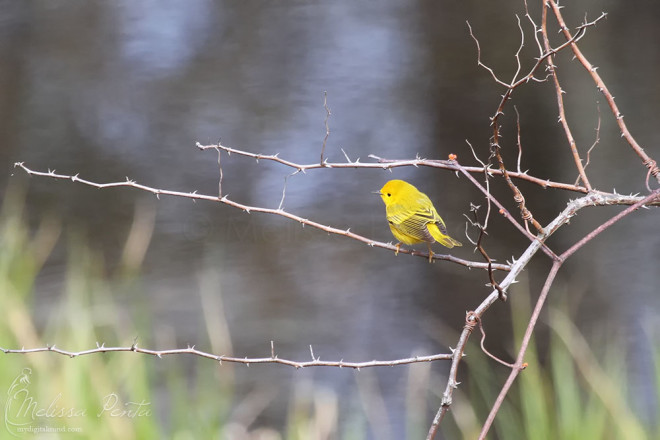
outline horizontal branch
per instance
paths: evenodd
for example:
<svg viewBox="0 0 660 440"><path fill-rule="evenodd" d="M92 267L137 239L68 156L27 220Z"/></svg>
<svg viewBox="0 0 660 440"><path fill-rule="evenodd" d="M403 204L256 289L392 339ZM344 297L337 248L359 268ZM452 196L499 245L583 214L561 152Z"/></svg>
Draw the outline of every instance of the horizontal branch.
<svg viewBox="0 0 660 440"><path fill-rule="evenodd" d="M100 353L115 352L132 352L160 357L186 354L214 360L220 363L225 362L243 364L247 366L251 364L279 364L293 367L297 369L309 367L317 367L321 366L356 369L385 366L394 366L451 359L453 354L440 354L421 356L385 361L372 360L364 362L328 361L321 361L319 357L315 357L311 345L310 350L312 361L296 361L279 358L276 354L271 340L271 356L260 358L244 358L222 355L217 355L199 350L192 346L182 349L158 350L147 349L138 347L136 343L126 347L107 347L103 344L97 344L96 348L76 352L65 350L52 346L28 349L8 349L0 347L0 351L6 354L27 354L43 352L51 352L72 358Z"/></svg>
<svg viewBox="0 0 660 440"><path fill-rule="evenodd" d="M121 182L99 183L83 179L75 175L56 174L55 171L42 172L33 170L25 166L23 162L18 162L13 165L22 169L30 175L53 178L63 180L68 180L97 188L129 187L152 193L159 197L163 195L186 198L194 200L202 200L222 203L244 211L248 213L255 212L282 216L298 222L304 226L310 226L324 231L328 233L343 236L365 243L369 246L382 248L428 259L428 253L421 252L408 249L398 249L391 243L380 242L352 232L348 229L344 230L325 225L296 215L279 208L275 209L245 205L228 199L227 195L222 197L200 194L196 192L183 192L160 189L139 184L129 179ZM433 253L432 259L448 261L471 268L488 269L489 263L471 261L459 258L452 255L437 254ZM509 266L505 264L492 264L492 270L509 270Z"/></svg>
<svg viewBox="0 0 660 440"><path fill-rule="evenodd" d="M197 147L202 150L213 149L224 151L230 155L234 154L259 160L273 161L302 172L313 169L331 168L361 168L389 170L393 168L410 166L417 167L422 166L457 171L461 168L471 173L483 174L485 168L473 166L460 166L456 161L434 160L418 158L411 160L400 160L386 159L370 154L369 158L376 159L377 163L371 162L362 163L358 160L343 162L328 162L327 159L322 163L301 164L280 158L278 154L267 155L239 150L219 144L213 145L202 145L197 142ZM545 188L554 188L583 193L587 193L587 189L582 186L552 181L531 176L524 172L509 172L510 176L518 179L525 180ZM491 175L502 175L502 170L489 168L487 172Z"/></svg>

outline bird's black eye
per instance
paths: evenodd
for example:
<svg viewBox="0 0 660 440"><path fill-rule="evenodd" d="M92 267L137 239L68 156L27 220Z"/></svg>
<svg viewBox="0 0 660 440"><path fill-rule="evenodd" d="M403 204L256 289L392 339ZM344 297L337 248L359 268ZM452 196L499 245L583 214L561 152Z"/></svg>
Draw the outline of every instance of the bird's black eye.
<svg viewBox="0 0 660 440"><path fill-rule="evenodd" d="M387 193L387 196L390 197L391 197L391 193Z"/></svg>

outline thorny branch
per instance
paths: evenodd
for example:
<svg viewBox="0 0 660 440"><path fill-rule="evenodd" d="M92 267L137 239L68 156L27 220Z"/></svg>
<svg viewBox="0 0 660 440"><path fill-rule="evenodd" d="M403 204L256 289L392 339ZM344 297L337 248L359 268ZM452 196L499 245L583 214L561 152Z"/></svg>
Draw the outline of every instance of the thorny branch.
<svg viewBox="0 0 660 440"><path fill-rule="evenodd" d="M644 198L639 196L612 194L594 191L589 194L571 202L564 211L539 234L520 257L509 266L492 264L493 269L509 270L508 276L499 284L502 291L495 289L479 306L473 313L468 315L465 328L452 355L438 355L433 358L410 358L422 361L427 361L451 358L450 376L443 396L443 401L429 432L429 438L433 438L441 420L451 404L453 391L458 385L456 378L458 367L474 325L487 309L501 297L501 291L505 292L539 249L544 249L545 239L573 217L581 209L588 206L603 206L613 204L628 204L630 212L642 206L660 205L657 194ZM56 174L55 171L41 172L31 170L21 162L14 165L29 174L59 179L65 179L99 188L126 186L150 192L158 196L169 195L224 203L247 212L260 212L281 215L328 232L347 236L371 245L394 250L392 245L373 241L348 231L329 227L280 210L243 205L228 199L226 195L221 198L193 193L186 193L152 188L129 180L103 184L92 182L73 175ZM70 352L51 347L29 350L11 350L3 349L6 353L44 351L52 351L62 354L72 356L108 351L134 351L146 354L157 355L180 354L187 353L210 358L220 361L249 363L281 363L299 367L312 366L331 366L357 368L368 366L395 365L402 363L411 363L407 360L387 361L374 361L365 363L323 362L316 360L305 363L269 358L245 359L205 354L193 348L161 351L141 349L136 346L108 348L103 347L83 352ZM422 164L421 160L403 161L396 163L361 164L351 163L354 168L365 168L398 166ZM471 267L488 268L488 264L463 261L451 256L437 256ZM474 179L466 169L452 160L442 166L456 168L469 178ZM434 166L445 161L426 161L423 165ZM417 252L410 252L415 255L423 255ZM488 168L480 171L489 172ZM583 246L584 242L575 245ZM611 221L617 221L620 216ZM551 257L555 254L549 251Z"/></svg>
<svg viewBox="0 0 660 440"><path fill-rule="evenodd" d="M464 356L464 351L470 336L476 325L477 321L474 316L474 312L467 312L464 327L459 339L456 348L452 349L452 362L449 373L446 388L443 394L440 410L437 413L432 423L427 440L433 438L440 423L448 411L453 401L453 391L458 388L459 382L457 381L458 369L461 360Z"/></svg>
<svg viewBox="0 0 660 440"><path fill-rule="evenodd" d="M293 367L297 369L309 367L317 367L321 366L356 369L384 366L393 366L452 359L452 354L440 354L381 361L375 360L363 362L348 362L343 360L335 361L323 361L318 357L313 357L313 351L310 346L312 361L296 361L280 358L275 353L273 343L271 340L271 356L259 358L245 358L223 355L217 355L199 350L192 346L180 349L160 350L147 349L138 347L137 343L127 347L107 347L103 344L97 344L96 348L77 352L60 349L53 345L44 347L27 349L8 349L0 347L0 351L6 354L25 354L41 352L52 352L72 358L99 353L116 352L133 352L160 357L175 355L188 354L217 361L222 364L223 362L243 364L247 366L251 364L279 364Z"/></svg>
<svg viewBox="0 0 660 440"><path fill-rule="evenodd" d="M129 187L152 193L159 197L163 195L187 198L194 200L202 200L221 203L242 210L247 213L256 212L282 216L298 222L304 226L310 226L324 231L328 233L344 236L367 244L368 246L382 248L428 259L428 253L421 252L408 249L398 249L391 243L380 242L355 233L347 229L341 229L325 225L288 212L282 209L276 209L245 205L229 199L227 195L219 197L201 194L194 192L182 192L155 188L137 183L127 178L126 181L105 183L99 183L83 179L76 175L57 174L53 171L43 172L32 170L23 163L19 162L13 165L22 169L30 175L46 177L57 179L68 180L98 188ZM488 269L488 263L475 262L459 258L452 255L434 254L433 259L449 261L472 268ZM492 269L507 271L510 266L503 264L493 264Z"/></svg>
<svg viewBox="0 0 660 440"><path fill-rule="evenodd" d="M568 41L554 49L548 47L537 59L535 63L527 75L520 79L516 79L520 69L518 68L511 82L507 83L501 80L497 77L492 69L481 62L481 49L478 40L474 35L471 27L468 22L469 32L477 47L477 51L478 65L486 69L491 75L497 83L503 86L507 89L501 100L499 105L494 115L491 119L491 123L493 130L493 135L491 139L491 155L489 159L495 158L498 164L502 175L513 192L513 197L521 212L521 218L525 221L525 225L530 222L538 232L542 232L542 227L534 217L531 212L526 206L523 194L513 182L503 160L499 141L500 135L500 128L499 119L503 112L505 105L509 101L514 90L521 85L527 83L532 80L537 80L534 75L544 61L551 56L572 44L574 44L578 41L585 35L587 27L593 26L605 16L602 16L591 22L586 23L579 27L575 36L571 37ZM517 63L520 63L519 57L520 48L516 54ZM521 42L521 47L524 43L524 37ZM591 188L587 187L587 191Z"/></svg>
<svg viewBox="0 0 660 440"><path fill-rule="evenodd" d="M538 236L537 240L531 243L519 258L513 262L511 269L503 281L498 284L506 292L511 284L515 283L517 277L528 264L547 238L564 225L582 209L591 206L600 206L620 204L617 200L624 201L616 195L602 195L594 193L569 202L566 208L549 224L544 228L544 232ZM645 197L633 196L626 196L626 203L636 199L633 204L601 226L561 255L553 258L554 262L562 262L576 251L601 232L630 213L644 206L660 206L660 188L653 193ZM451 405L453 392L457 385L456 375L462 356L453 358L449 377L440 407L432 423L427 439L433 439L441 421ZM475 323L477 319L481 319L483 315L493 304L499 300L500 293L496 288L476 309L467 316L466 320ZM458 345L454 348L455 352L462 353L475 325L466 325L461 334ZM527 328L527 332L530 336L535 326L537 315L533 315ZM528 340L523 345L518 357L522 360L526 351ZM515 368L523 369L523 361L514 363ZM544 306L545 297L537 304L537 308ZM509 383L513 383L514 376ZM506 393L502 393L502 400Z"/></svg>
<svg viewBox="0 0 660 440"><path fill-rule="evenodd" d="M546 60L550 74L552 78L555 89L559 112L559 120L562 125L572 153L579 175L577 183L581 180L589 191L593 189L588 179L574 138L566 117L563 96L564 92L560 85L558 75L553 60L552 54ZM543 8L541 27L541 31L543 40L543 45L546 51L550 51L551 47L547 31L547 8ZM535 33L538 33L538 29L535 29Z"/></svg>
<svg viewBox="0 0 660 440"><path fill-rule="evenodd" d="M549 273L527 327L516 362L511 368L511 373L492 408L487 420L484 424L479 439L485 439L488 432L501 405L516 377L526 365L523 361L526 351L537 321L557 272L565 260L604 230L630 213L640 208L652 204L656 205L660 200L660 189L658 189L615 216L594 230L562 254L553 259L553 267ZM592 190L576 146L565 118L565 113L563 107L562 91L552 61L549 56L547 61L550 67L558 97L558 104L563 126L581 178L591 195L596 194ZM544 229L537 228L541 233L538 240L544 240L543 235L551 234L572 217L578 210L590 203L590 196L586 196L573 202L549 225ZM651 192L648 182L649 176L658 174L656 163L641 151L635 147L636 143L631 135L629 143L642 159L644 164L649 168L646 181L647 189ZM554 1L550 0L548 4L552 6L554 12L566 37L578 58L579 50L575 41L561 19L559 8ZM445 397L429 431L428 439L433 439L437 430L437 425L448 409L448 402L452 399ZM497 299L494 291L471 316L474 321L479 320L486 307ZM544 7L542 28L544 35L544 43L546 53L550 48L546 28L546 12ZM493 139L494 149L493 154L497 156L500 149L499 145L497 127ZM624 136L629 135L617 110L616 116ZM451 394L453 388L449 386L456 382L454 377L450 376L445 394ZM593 22L582 25L578 30L577 35L588 26L592 25L606 15L602 14L598 19ZM516 201L524 203L524 197L512 187ZM469 337L473 327L467 326L460 338ZM502 105L507 98L506 94L496 113L495 120L502 112ZM581 61L594 76L595 70L591 71L585 57ZM599 91L607 90L598 76L597 84L600 80ZM597 129L597 137L588 154L599 141L599 129ZM508 275L515 276L516 271L514 266ZM536 34L538 29L530 17ZM503 164L498 155L498 160L502 168ZM612 107L614 101L608 101ZM493 71L488 69L493 76ZM461 362L457 359L455 363ZM525 214L523 210L523 219Z"/></svg>
<svg viewBox="0 0 660 440"><path fill-rule="evenodd" d="M561 266L566 260L590 241L615 223L631 213L651 203L656 203L660 201L660 187L650 194L611 218L602 224L584 237L559 256L553 263L553 265L547 277L523 337L516 361L513 365L509 376L501 390L482 429L479 439L485 439L488 432L500 407L517 376L525 367L524 358L530 341L541 311L544 305L551 286ZM574 215L572 210L568 212L564 211L570 216ZM560 226L556 225L552 228L555 230Z"/></svg>
<svg viewBox="0 0 660 440"><path fill-rule="evenodd" d="M488 274L490 282L490 286L494 287L499 292L499 300L506 301L507 297L504 291L494 279L494 273L492 269L492 260L487 253L482 244L482 241L486 233L485 227L479 223L477 212L480 207L471 203L470 211L473 213L474 219L471 224L479 229L479 236L475 245L477 249L488 263Z"/></svg>
<svg viewBox="0 0 660 440"><path fill-rule="evenodd" d="M515 379L518 375L526 366L523 361L531 335L555 277L562 263L557 259L554 263L547 277L535 307L524 337L520 351L516 361L511 368L510 374L495 402L488 417L483 426L478 440L484 440L502 403Z"/></svg>
<svg viewBox="0 0 660 440"><path fill-rule="evenodd" d="M657 162L648 156L629 131L625 122L624 117L614 100L614 98L597 71L597 67L592 65L584 55L577 45L575 40L565 22L561 13L560 7L555 0L547 0L547 5L551 7L559 25L562 33L570 44L571 49L578 60L588 72L596 84L598 90L604 95L620 129L622 135L626 140L630 146L640 158L644 166L648 168L646 183L648 191L651 191L648 181L651 175L660 183L660 168L658 168ZM596 21L605 16L604 12Z"/></svg>
<svg viewBox="0 0 660 440"><path fill-rule="evenodd" d="M219 144L213 145L203 145L197 142L197 147L202 150L211 149L219 149L228 153L228 155L235 154L259 160L266 160L276 162L304 173L309 170L324 168L365 168L389 170L394 168L411 166L418 167L422 166L449 170L457 170L456 164L452 161L416 158L412 160L408 159L398 160L384 159L372 154L370 158L376 159L379 163L363 163L358 160L342 162L331 162L304 164L295 163L279 157L279 154L262 154L239 150ZM587 194L587 188L581 186L549 180L531 176L526 173L509 172L510 177L527 181L538 185L544 188L553 188ZM482 174L486 171L484 167L465 166L464 170L470 173ZM502 172L498 169L487 168L489 175L502 175Z"/></svg>
<svg viewBox="0 0 660 440"><path fill-rule="evenodd" d="M576 56L590 73L605 96L616 117L623 135L648 169L646 185L651 194L644 197L635 196L636 202L598 227L561 254L552 256L553 266L549 273L529 322L515 363L510 366L511 372L490 412L488 417L482 428L479 439L485 439L499 409L517 376L527 366L523 359L540 313L544 305L555 277L564 261L611 225L641 207L656 206L660 205L660 188L652 192L648 182L650 176L658 177L657 163L645 154L627 130L610 94L602 81L578 48L577 44L578 36L584 35L584 30L604 18L604 14L594 21L581 25L573 37L561 18L560 9L555 0L549 0L547 4L552 8L564 34ZM545 53L537 61L547 58L556 89L561 121L577 166L580 180L585 184L588 195L573 201L545 228L535 225L539 232L537 243L543 242L551 234L571 219L580 209L593 204L609 203L605 200L598 200L603 194L592 189L583 166L565 116L562 92L551 56L558 50L551 50L547 36L545 2L544 0L543 22L542 29L544 40ZM514 87L499 80L493 70L481 63L481 48L470 27L470 34L476 42L478 55L478 64L488 70L497 83L506 86L507 90L493 118L494 134L491 146L492 156L497 157L502 174L514 193L514 200L519 204L523 219L532 218L524 206L524 199L509 177L511 173L507 172L500 155L499 134L497 119L503 112L504 105L509 98ZM451 405L453 391L458 384L456 380L457 367L461 359L453 359L449 377L440 407L429 430L427 440L433 439L441 421ZM455 351L462 353L470 335L483 314L498 298L501 293L495 289L475 311L469 313L466 319L467 323L461 335ZM514 281L519 270L518 262L529 260L540 247L533 242L521 257L512 265L511 270L500 286L505 290ZM539 29L527 11L527 16L532 24L539 51L543 51L537 35ZM587 153L587 158L600 139L600 111L599 120L595 142ZM519 156L522 150L518 136ZM612 200L611 204L620 204ZM532 74L528 79L535 79ZM520 49L516 54L517 60Z"/></svg>

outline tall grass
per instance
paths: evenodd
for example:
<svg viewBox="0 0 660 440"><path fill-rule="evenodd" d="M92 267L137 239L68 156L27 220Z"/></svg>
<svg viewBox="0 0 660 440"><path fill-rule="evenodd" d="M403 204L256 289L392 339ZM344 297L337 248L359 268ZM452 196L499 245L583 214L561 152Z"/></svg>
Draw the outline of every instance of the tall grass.
<svg viewBox="0 0 660 440"><path fill-rule="evenodd" d="M331 390L314 388L303 394L295 391L283 430L253 425L272 399L257 390L242 396L235 395L234 366L186 356L160 358L126 352L82 356L72 359L52 353L0 354L0 403L5 413L0 430L0 437L55 438L134 439L158 438L191 439L203 438L276 440L283 439L336 438L338 398ZM4 316L0 321L0 348L33 348L54 345L73 352L93 348L98 344L129 346L137 336L139 345L165 349L177 347L176 336L163 332L153 335L149 305L133 311L115 301L128 291L140 296L138 257L125 252L117 273L109 274L102 256L89 247L75 230L62 235L58 222L49 216L31 231L26 220L23 191L15 187L8 190L0 214L0 308ZM231 354L231 342L217 290L218 281L211 270L200 274L199 298L205 313L206 340L195 341L216 353ZM56 245L65 247L67 262L54 277L64 282L38 284L40 274ZM347 423L345 432L349 438L363 439L361 432ZM124 247L140 254L140 245L128 243ZM145 222L138 219L133 225L145 229Z"/></svg>
<svg viewBox="0 0 660 440"><path fill-rule="evenodd" d="M69 240L68 260L61 293L35 288L39 274L60 236L60 225L51 218L44 219L31 234L25 220L22 191L14 188L7 192L0 216L0 301L3 317L0 321L0 346L7 348L30 348L56 344L71 350L83 350L96 346L97 340L112 343L126 340L126 334L136 334L130 319L116 320L120 312L112 300L112 281L104 279L101 259L78 240ZM27 355L2 355L0 363L0 387L3 391L4 426L0 426L3 438L10 434L40 438L156 438L162 432L151 404L139 404L153 402L152 389L149 385L150 365L144 358L137 356L88 356L72 359L46 352Z"/></svg>
<svg viewBox="0 0 660 440"><path fill-rule="evenodd" d="M576 326L565 305L558 301L551 301L547 319L539 325L549 328L549 340L542 357L537 339L532 339L525 360L529 365L519 377L500 410L490 438L511 439L550 440L556 439L569 440L595 439L650 440L660 438L660 426L657 420L649 422L640 413L641 400L629 392L631 378L629 362L640 362L650 359L655 375L648 378L650 393L655 394L656 406L660 395L660 349L657 335L649 334L646 356L636 356L616 334L603 323L601 332L609 342L605 345L591 346ZM470 383L468 395L461 393L453 410L459 414L470 413L475 425L462 424L458 431L452 430L454 437L475 438L480 427L476 422L484 420L509 370L480 355L477 360L467 356ZM520 341L531 312L530 293L519 289L511 295L514 341ZM475 338L473 352L477 343Z"/></svg>

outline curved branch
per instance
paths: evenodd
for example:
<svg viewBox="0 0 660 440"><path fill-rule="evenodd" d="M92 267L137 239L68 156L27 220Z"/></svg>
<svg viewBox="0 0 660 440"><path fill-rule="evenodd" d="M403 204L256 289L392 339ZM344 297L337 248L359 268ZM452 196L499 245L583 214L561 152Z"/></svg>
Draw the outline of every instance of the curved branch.
<svg viewBox="0 0 660 440"><path fill-rule="evenodd" d="M562 264L579 249L585 245L599 234L612 225L631 213L651 203L657 203L660 198L660 187L652 193L636 202L595 229L563 253L555 260L542 289L522 340L516 360L511 369L510 374L502 388L483 426L479 439L485 439L499 409L519 373L525 368L524 358L536 324L556 275ZM579 206L566 208L563 213L563 220L556 219L556 227L547 229L551 231L567 221L574 215L574 208L579 210ZM585 199L585 203L582 207L590 205L589 195Z"/></svg>
<svg viewBox="0 0 660 440"><path fill-rule="evenodd" d="M605 206L615 204L632 204L628 208L613 217L566 251L562 255L553 257L553 267L547 279L536 306L539 312L545 301L545 297L560 266L568 257L603 230L630 213L644 206L660 206L660 189L645 197L635 196L608 195L597 193L592 193L584 197L569 202L566 208L549 224L543 229L544 233L539 235L538 239L531 243L521 256L511 265L511 269L503 281L499 283L501 289L506 291L542 246L543 242L563 225L567 223L580 210L589 206ZM449 376L441 404L432 423L427 439L432 439L437 431L439 424L452 403L453 390L458 386L457 377L458 365L462 359L462 355L453 357ZM499 298L501 293L495 288L473 312L468 313L465 326L460 336L458 344L454 351L462 354L477 321ZM534 315L530 318L525 337L509 379L499 394L503 399L517 375L523 367L523 359L532 332L535 326L538 315L535 308ZM497 407L492 408L494 419Z"/></svg>
<svg viewBox="0 0 660 440"><path fill-rule="evenodd" d="M329 226L304 218L281 209L275 209L246 205L230 200L227 195L222 197L200 194L196 192L183 192L160 189L139 184L129 179L122 182L99 183L83 179L75 175L56 174L54 171L42 172L32 170L19 161L13 166L21 168L30 175L46 177L76 182L101 189L115 187L130 187L155 194L158 198L163 195L187 198L194 200L202 200L225 204L244 211L248 213L255 212L282 216L298 222L304 226L310 226L329 233L344 236L365 243L369 246L382 248L428 259L428 253L421 252L408 249L398 249L391 243L380 242L352 232L348 229L344 230ZM471 268L488 269L488 263L470 261L450 255L435 254L431 257L436 260L443 260L448 261ZM505 271L509 270L509 266L504 264L492 264L492 269Z"/></svg>
<svg viewBox="0 0 660 440"><path fill-rule="evenodd" d="M647 155L643 148L639 145L628 129L623 116L615 102L614 98L597 71L597 67L593 66L584 55L575 42L573 37L564 20L559 6L555 0L548 0L547 4L551 7L564 36L570 44L572 50L575 56L588 72L592 78L600 92L604 95L620 129L622 135L626 140L630 146L640 158L642 162L648 169L648 176L653 176L660 184L660 168L658 168L657 162ZM596 22L607 15L603 12ZM584 25L578 29L578 34L584 27Z"/></svg>

